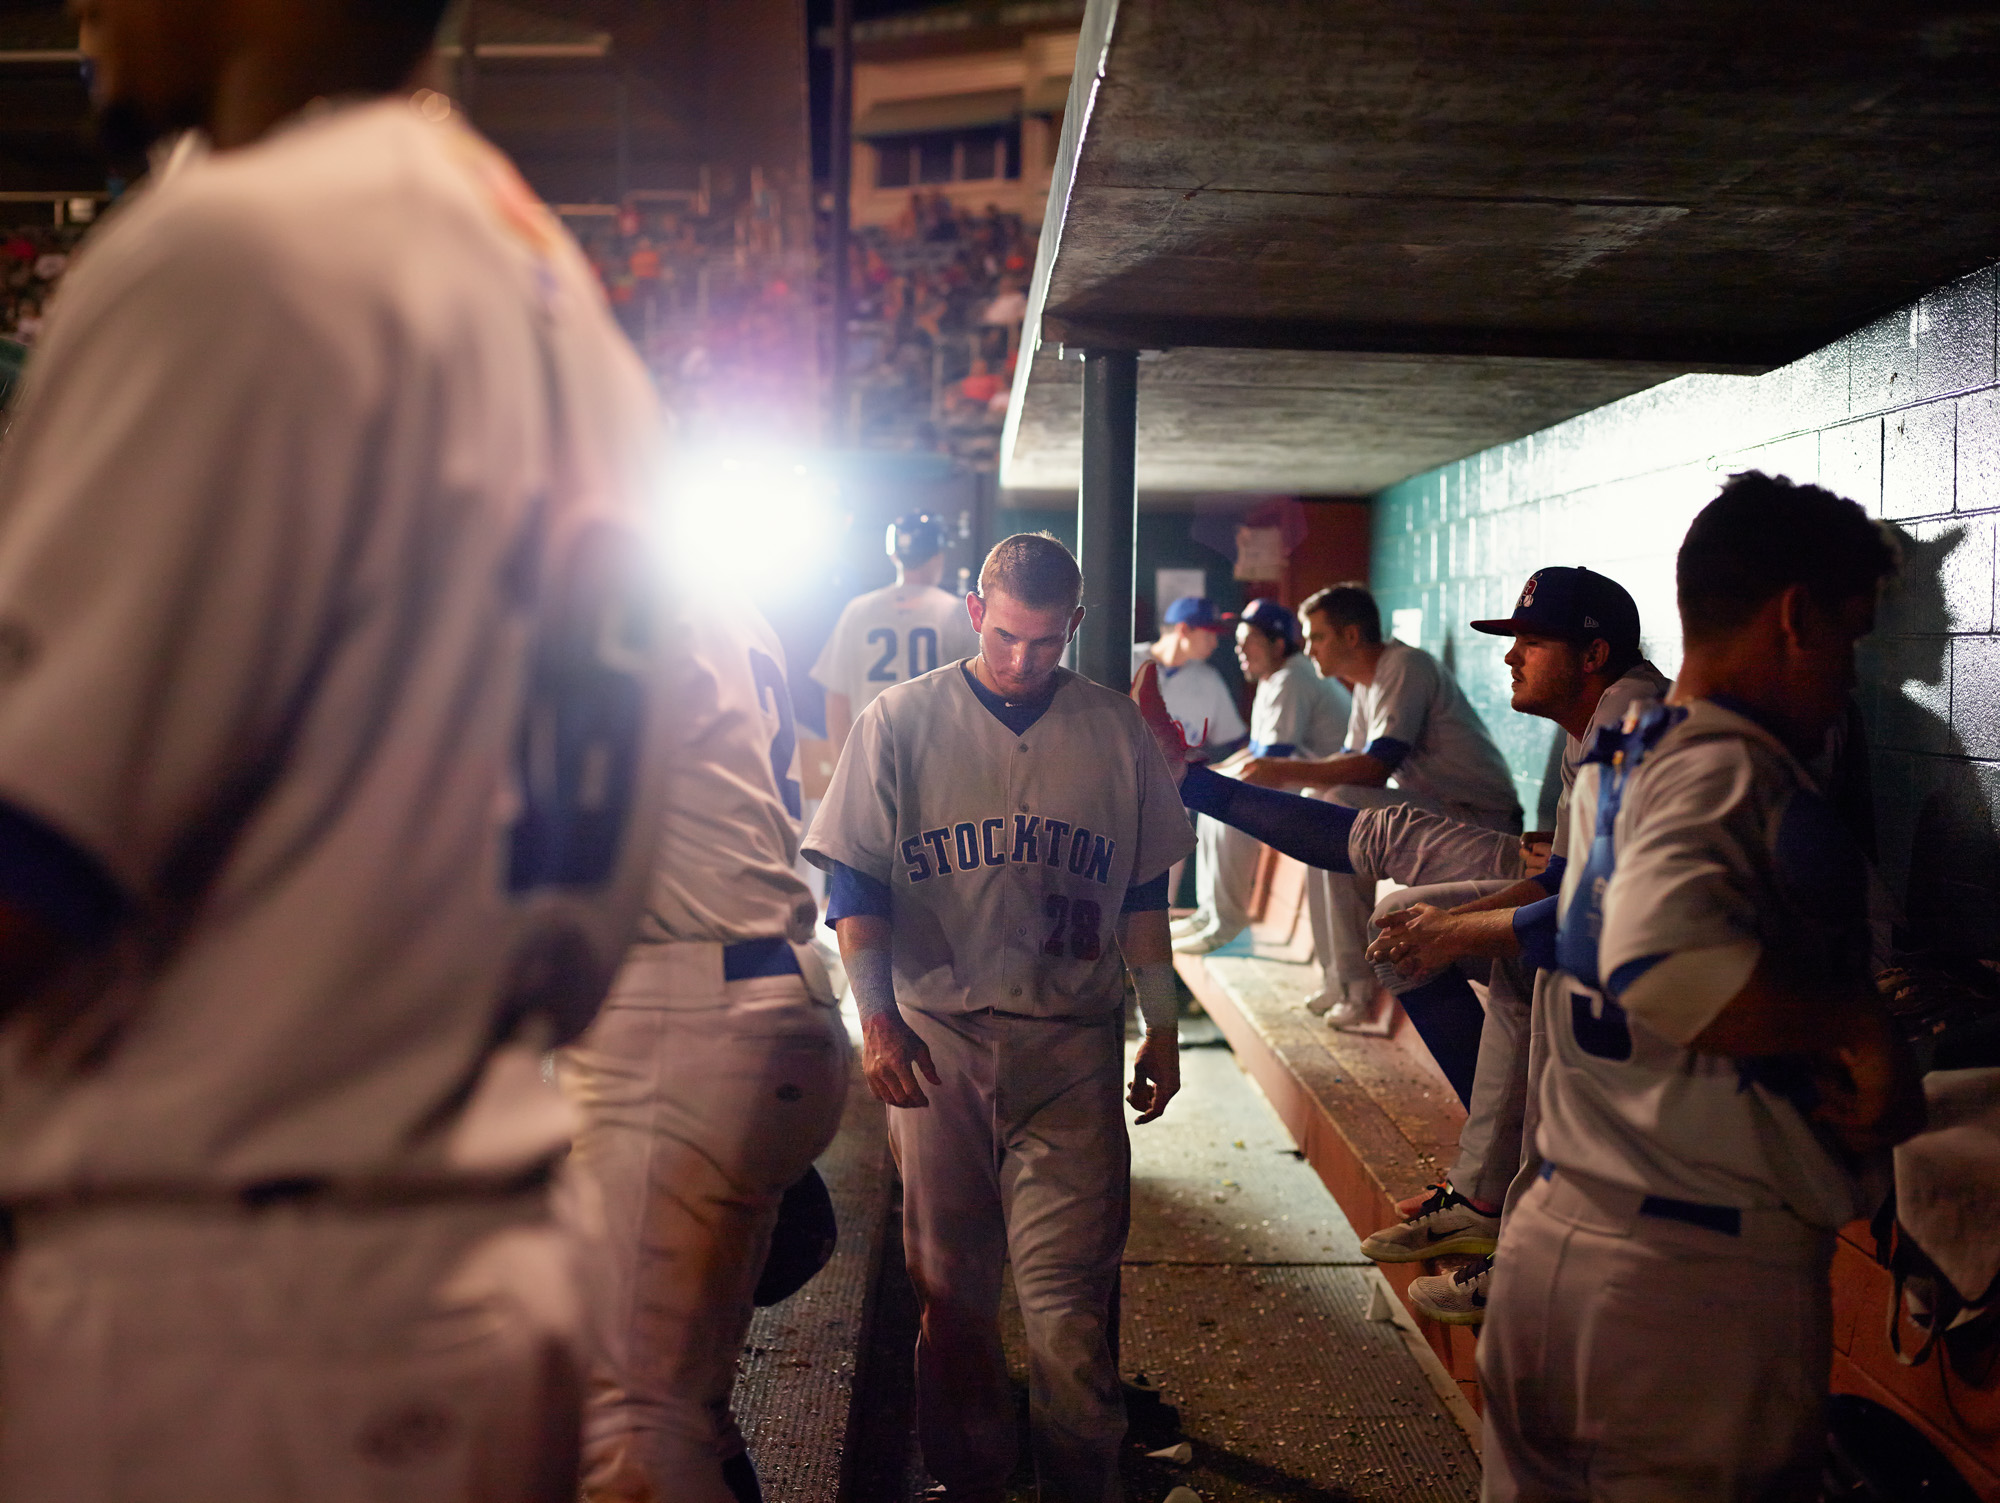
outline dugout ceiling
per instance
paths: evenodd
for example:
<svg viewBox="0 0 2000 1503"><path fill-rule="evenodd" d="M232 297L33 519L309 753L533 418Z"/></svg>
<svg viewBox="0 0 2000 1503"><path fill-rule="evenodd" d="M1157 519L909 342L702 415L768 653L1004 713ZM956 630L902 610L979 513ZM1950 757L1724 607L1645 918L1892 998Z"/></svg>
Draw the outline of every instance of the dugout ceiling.
<svg viewBox="0 0 2000 1503"><path fill-rule="evenodd" d="M1023 488L1073 487L1078 475L1080 365L1057 357L1092 345L1168 352L1140 364L1139 484L1144 488L1363 493L1688 371L1760 371L1796 358L2000 254L2000 12L1989 4L1605 3L1590 0L1090 0L1033 292L1027 340L1003 449L1003 484Z"/></svg>

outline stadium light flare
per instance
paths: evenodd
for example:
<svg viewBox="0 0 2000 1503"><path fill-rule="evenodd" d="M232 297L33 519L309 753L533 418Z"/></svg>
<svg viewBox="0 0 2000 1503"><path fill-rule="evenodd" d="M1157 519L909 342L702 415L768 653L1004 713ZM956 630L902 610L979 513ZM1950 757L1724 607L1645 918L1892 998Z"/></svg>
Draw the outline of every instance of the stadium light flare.
<svg viewBox="0 0 2000 1503"><path fill-rule="evenodd" d="M712 454L695 456L675 470L668 484L662 520L662 539L669 568L676 577L694 583L770 588L794 585L816 567L823 567L836 541L836 483L795 456L782 453L761 457Z"/></svg>

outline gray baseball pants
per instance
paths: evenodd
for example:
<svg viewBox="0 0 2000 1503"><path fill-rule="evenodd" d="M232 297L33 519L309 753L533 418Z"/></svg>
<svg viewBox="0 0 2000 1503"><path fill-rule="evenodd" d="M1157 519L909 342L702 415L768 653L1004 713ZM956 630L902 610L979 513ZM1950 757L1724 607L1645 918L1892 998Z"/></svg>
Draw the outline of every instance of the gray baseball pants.
<svg viewBox="0 0 2000 1503"><path fill-rule="evenodd" d="M1016 1461L1015 1423L997 1322L1003 1265L1010 1262L1028 1347L1031 1437L1042 1503L1119 1503L1119 1453L1126 1427L1121 1387L1109 1343L1109 1309L1130 1218L1130 1153L1122 1102L1122 1011L1084 1019L1041 1019L990 1013L941 1016L904 1007L902 1014L928 1045L941 1085L924 1084L929 1107L889 1110L890 1141L904 1184L904 1254L921 1309L916 1368L919 1437L927 1469L950 1490L975 1497L999 1495Z"/></svg>
<svg viewBox="0 0 2000 1503"><path fill-rule="evenodd" d="M1207 920L1206 933L1224 941L1232 939L1249 925L1258 859L1264 847L1255 837L1204 814L1196 820L1197 846L1196 886L1198 910Z"/></svg>
<svg viewBox="0 0 2000 1503"><path fill-rule="evenodd" d="M740 1353L783 1195L830 1143L839 1126L850 1074L850 1043L822 970L806 947L795 947L804 973L724 981L719 944L686 943L638 946L589 1033L558 1057L561 1083L585 1114L566 1172L579 1223L595 1352L584 1434L586 1496L682 1503L732 1503L721 1464L745 1449L729 1407Z"/></svg>
<svg viewBox="0 0 2000 1503"><path fill-rule="evenodd" d="M0 1498L12 1503L515 1503L574 1503L583 1376L572 1246L551 1217L547 1191L367 1208L306 1194L261 1206L220 1194L212 1204L161 1202L24 1213L16 1218L16 1244L0 1269Z"/></svg>
<svg viewBox="0 0 2000 1503"><path fill-rule="evenodd" d="M1740 1236L1641 1212L1642 1195L1560 1170L1534 1181L1504 1223L1477 1357L1484 1405L1483 1499L1490 1503L1804 1503L1818 1499L1831 1326L1828 1272L1834 1238L1781 1211L1746 1212Z"/></svg>
<svg viewBox="0 0 2000 1503"><path fill-rule="evenodd" d="M1355 986L1373 990L1382 980L1366 957L1377 882L1385 878L1410 885L1453 881L1521 872L1517 835L1495 825L1504 816L1442 806L1394 788L1347 785L1316 791L1319 797L1361 811L1348 840L1354 876L1322 870L1307 873L1307 900L1315 946L1329 991Z"/></svg>

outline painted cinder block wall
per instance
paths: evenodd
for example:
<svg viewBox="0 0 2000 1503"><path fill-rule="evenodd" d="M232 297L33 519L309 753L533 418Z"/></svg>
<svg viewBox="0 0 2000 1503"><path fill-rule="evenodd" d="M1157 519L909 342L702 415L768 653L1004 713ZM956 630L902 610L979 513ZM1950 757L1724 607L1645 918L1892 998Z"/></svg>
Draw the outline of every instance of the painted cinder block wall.
<svg viewBox="0 0 2000 1503"><path fill-rule="evenodd" d="M2000 958L2000 636L1996 636L1996 521L2000 521L2000 384L1996 364L1996 268L1984 269L1788 366L1758 377L1687 376L1395 485L1375 497L1371 579L1385 613L1421 611L1420 644L1447 659L1510 761L1531 823L1547 827L1553 803L1555 727L1510 711L1503 641L1469 631L1467 620L1506 614L1527 575L1543 564L1584 564L1621 580L1639 601L1650 656L1671 675L1681 662L1672 559L1688 522L1730 472L1752 467L1827 486L1895 525L1905 537L1906 569L1862 655L1861 700L1870 727L1880 864L1919 944Z"/></svg>

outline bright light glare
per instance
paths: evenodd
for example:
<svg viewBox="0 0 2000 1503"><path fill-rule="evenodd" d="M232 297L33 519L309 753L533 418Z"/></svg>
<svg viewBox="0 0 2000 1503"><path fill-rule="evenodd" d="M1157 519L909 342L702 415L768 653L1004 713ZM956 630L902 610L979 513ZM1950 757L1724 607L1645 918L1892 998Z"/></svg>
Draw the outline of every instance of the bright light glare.
<svg viewBox="0 0 2000 1503"><path fill-rule="evenodd" d="M837 489L833 481L790 454L765 457L701 455L678 467L667 486L662 524L667 563L674 576L695 583L766 589L793 585L828 560L835 544Z"/></svg>

